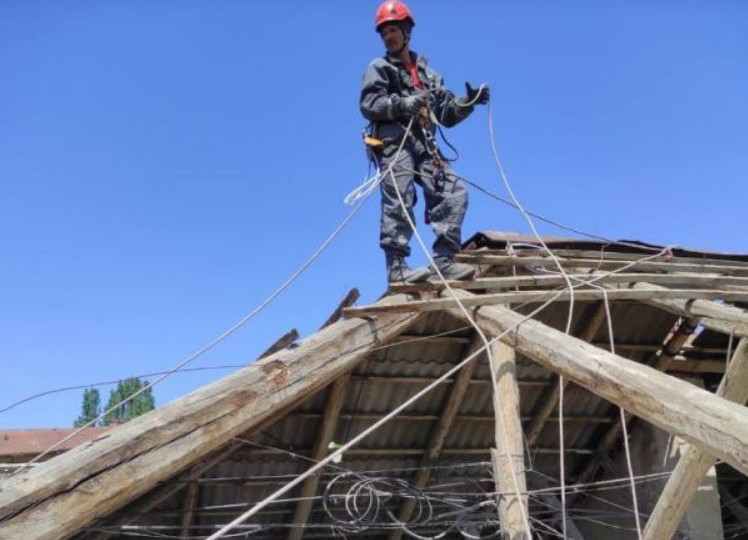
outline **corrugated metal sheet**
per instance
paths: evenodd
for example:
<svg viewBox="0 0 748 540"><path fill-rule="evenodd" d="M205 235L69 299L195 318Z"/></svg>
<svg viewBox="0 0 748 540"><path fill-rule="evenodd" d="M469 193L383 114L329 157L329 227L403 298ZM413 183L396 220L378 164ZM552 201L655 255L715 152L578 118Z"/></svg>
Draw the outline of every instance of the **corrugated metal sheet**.
<svg viewBox="0 0 748 540"><path fill-rule="evenodd" d="M356 367L346 389L341 416L336 425L334 443L346 443L463 359L476 338L472 329L449 315L436 312L422 316L407 332L408 341L381 348ZM294 411L258 433L246 433L243 438L252 441L202 476L194 525L202 527L225 523L310 466L308 457L315 444L327 398L327 388L311 396ZM307 530L305 537L332 537L330 517L323 511L321 495L333 479L352 471L413 481L454 384L445 382L407 408L404 417L391 421L344 455L341 463L324 468L309 523L324 526ZM496 436L490 371L484 355L480 355L470 388L459 407L458 417L446 435L440 456L427 463L432 469L431 485L456 482L455 490L490 489L489 449L494 446ZM597 450L602 435L618 421L618 408L571 383L564 395L564 460L569 482L586 465ZM621 355L641 363L651 363L679 317L640 303L616 301L611 310L613 333ZM529 486L558 483L560 468L558 406L526 457ZM518 354L516 361L520 390L520 411L526 428L558 378L533 361ZM276 524L251 537L284 538L298 501L288 499L299 495L298 487L250 521L256 524ZM178 494L140 518L140 522L173 526L172 534L179 534L183 494ZM562 332L566 327L569 303L554 303L535 318ZM580 336L600 303L577 301L573 314L572 335ZM473 237L469 244L497 248L507 241L532 243L532 239L488 232ZM693 343L696 348L727 347L726 337L705 330ZM573 249L602 249L603 243L552 238L553 245ZM607 324L603 324L591 341L606 349L609 338ZM354 536L365 538L385 537L388 531L372 530ZM453 336L457 340L436 342L417 338ZM396 513L400 500L388 499L385 503ZM695 349L686 356L697 360L704 356ZM679 256L698 256L697 252L681 250ZM527 314L536 304L517 308ZM734 256L735 261L748 261L748 256ZM205 534L210 529L195 529L196 534ZM719 258L719 254L700 253L704 256ZM636 247L619 248L628 254ZM338 506L332 512L344 516ZM493 274L512 271L505 268Z"/></svg>

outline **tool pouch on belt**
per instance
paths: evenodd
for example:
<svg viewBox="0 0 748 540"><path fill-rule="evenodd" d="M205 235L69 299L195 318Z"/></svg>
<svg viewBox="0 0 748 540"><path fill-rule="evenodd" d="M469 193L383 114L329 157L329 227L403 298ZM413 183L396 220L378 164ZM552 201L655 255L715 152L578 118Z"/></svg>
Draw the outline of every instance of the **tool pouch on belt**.
<svg viewBox="0 0 748 540"><path fill-rule="evenodd" d="M374 161L376 164L375 153L376 151L381 149L384 145L384 141L373 136L369 128L362 130L362 136L367 158L370 161Z"/></svg>

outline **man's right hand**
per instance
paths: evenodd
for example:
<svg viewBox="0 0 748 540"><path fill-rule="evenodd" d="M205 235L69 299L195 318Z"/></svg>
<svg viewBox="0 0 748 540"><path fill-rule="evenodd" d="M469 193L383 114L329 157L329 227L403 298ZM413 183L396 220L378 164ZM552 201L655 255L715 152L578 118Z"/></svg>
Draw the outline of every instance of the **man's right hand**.
<svg viewBox="0 0 748 540"><path fill-rule="evenodd" d="M417 115L421 109L426 105L426 100L427 96L426 92L419 92L419 93L401 98L400 103L400 108L403 114L409 117Z"/></svg>

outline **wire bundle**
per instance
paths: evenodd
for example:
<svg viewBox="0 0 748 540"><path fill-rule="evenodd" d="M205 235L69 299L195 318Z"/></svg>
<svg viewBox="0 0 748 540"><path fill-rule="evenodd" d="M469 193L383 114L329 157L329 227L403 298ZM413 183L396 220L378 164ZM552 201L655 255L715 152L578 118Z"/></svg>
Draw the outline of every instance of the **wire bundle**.
<svg viewBox="0 0 748 540"><path fill-rule="evenodd" d="M402 530L404 534L419 540L438 540L453 532L458 532L465 538L473 540L487 540L498 537L500 531L496 518L495 501L484 492L469 495L421 490L403 479L383 476L369 477L355 472L346 472L335 477L326 486L322 499L324 510L337 531L343 536L347 534L357 534L373 530ZM393 514L392 509L401 506L400 501L413 500L413 509L407 522L402 522ZM436 513L437 508L447 508L446 512Z"/></svg>

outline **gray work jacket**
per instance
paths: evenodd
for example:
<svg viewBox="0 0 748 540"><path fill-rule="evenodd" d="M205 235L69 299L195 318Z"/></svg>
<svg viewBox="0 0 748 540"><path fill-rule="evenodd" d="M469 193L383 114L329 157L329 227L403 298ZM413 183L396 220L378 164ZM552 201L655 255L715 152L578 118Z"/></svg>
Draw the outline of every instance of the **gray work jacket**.
<svg viewBox="0 0 748 540"><path fill-rule="evenodd" d="M360 108L363 116L371 122L373 136L387 140L398 140L404 132L409 118L401 111L401 98L418 93L419 89L415 87L408 72L400 60L389 55L376 58L369 64L364 77L360 100ZM429 89L429 106L438 122L447 127L452 127L471 114L473 106L463 106L460 98L455 98L454 94L444 86L443 78L435 71L428 66L426 58L411 51L411 59L417 65L418 75L425 89Z"/></svg>

